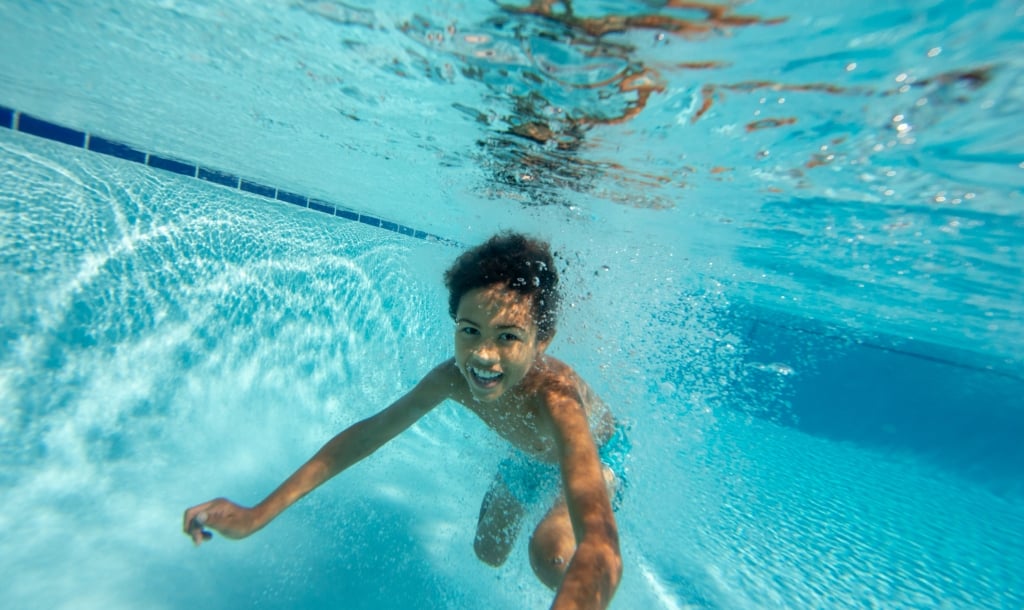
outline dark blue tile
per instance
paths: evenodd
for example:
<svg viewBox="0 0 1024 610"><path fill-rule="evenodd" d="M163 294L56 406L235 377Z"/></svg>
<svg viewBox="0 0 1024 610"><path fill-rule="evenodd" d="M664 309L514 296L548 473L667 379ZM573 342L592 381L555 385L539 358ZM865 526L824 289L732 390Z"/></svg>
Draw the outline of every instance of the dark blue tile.
<svg viewBox="0 0 1024 610"><path fill-rule="evenodd" d="M278 190L277 197L278 200L304 207L307 207L307 196L291 193L286 191Z"/></svg>
<svg viewBox="0 0 1024 610"><path fill-rule="evenodd" d="M381 220L375 217L361 214L359 217L359 221L366 224L376 227L381 227Z"/></svg>
<svg viewBox="0 0 1024 610"><path fill-rule="evenodd" d="M256 183L250 182L245 180L241 180L239 188L244 191L266 197L272 199L276 197L276 190L275 188Z"/></svg>
<svg viewBox="0 0 1024 610"><path fill-rule="evenodd" d="M309 199L308 206L309 208L325 213L333 215L335 212L334 206L327 203L323 201L315 199Z"/></svg>
<svg viewBox="0 0 1024 610"><path fill-rule="evenodd" d="M417 229L350 210L338 208L326 201L308 198L300 194L279 190L274 187L242 179L235 175L160 156L147 153L117 141L97 136L90 136L84 132L46 121L30 115L25 115L5 106L0 106L0 127L14 129L33 135L75 146L84 147L91 151L147 165L154 168L193 177L265 197L313 209L322 212L419 239L429 240L454 245L459 243Z"/></svg>
<svg viewBox="0 0 1024 610"><path fill-rule="evenodd" d="M148 166L187 176L195 177L196 173L196 166L171 159L150 154L148 161Z"/></svg>
<svg viewBox="0 0 1024 610"><path fill-rule="evenodd" d="M84 147L85 141L85 133L59 125L25 114L21 114L18 123L18 130L22 132L78 147Z"/></svg>
<svg viewBox="0 0 1024 610"><path fill-rule="evenodd" d="M95 135L90 135L88 143L88 149L92 151L139 163L145 164L146 158L146 153L116 141L106 139Z"/></svg>
<svg viewBox="0 0 1024 610"><path fill-rule="evenodd" d="M239 182L239 178L234 175L205 168L200 167L198 171L198 178L207 181L233 188L238 188Z"/></svg>

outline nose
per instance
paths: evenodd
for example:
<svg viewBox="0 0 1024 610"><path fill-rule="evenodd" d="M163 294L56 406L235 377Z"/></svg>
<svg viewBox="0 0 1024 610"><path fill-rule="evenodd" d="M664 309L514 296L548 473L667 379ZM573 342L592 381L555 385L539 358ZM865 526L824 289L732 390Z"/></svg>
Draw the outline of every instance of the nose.
<svg viewBox="0 0 1024 610"><path fill-rule="evenodd" d="M483 341L475 347L472 352L473 357L482 364L492 364L498 360L498 354L497 349L493 342L487 341Z"/></svg>

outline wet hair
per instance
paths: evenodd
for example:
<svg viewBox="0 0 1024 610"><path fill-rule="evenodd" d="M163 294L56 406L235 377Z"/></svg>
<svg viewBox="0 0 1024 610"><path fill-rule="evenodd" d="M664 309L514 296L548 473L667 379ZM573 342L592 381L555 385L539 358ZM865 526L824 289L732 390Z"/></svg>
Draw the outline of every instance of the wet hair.
<svg viewBox="0 0 1024 610"><path fill-rule="evenodd" d="M449 313L454 320L462 297L471 290L499 284L522 295L531 296L534 320L537 324L539 341L547 341L554 335L560 298L558 290L558 274L548 244L519 233L503 232L492 237L485 242L463 253L444 274L445 284L449 291Z"/></svg>

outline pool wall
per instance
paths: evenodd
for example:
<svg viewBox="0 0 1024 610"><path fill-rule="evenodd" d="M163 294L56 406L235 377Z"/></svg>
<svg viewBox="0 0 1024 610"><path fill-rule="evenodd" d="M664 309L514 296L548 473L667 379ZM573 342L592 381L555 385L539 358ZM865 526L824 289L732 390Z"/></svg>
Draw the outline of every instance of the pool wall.
<svg viewBox="0 0 1024 610"><path fill-rule="evenodd" d="M20 132L147 166L157 169L212 183L249 194L290 204L419 239L438 241L459 247L458 242L369 214L360 212L338 204L247 179L236 174L192 161L145 151L126 143L55 123L5 106L0 106L0 126Z"/></svg>
<svg viewBox="0 0 1024 610"><path fill-rule="evenodd" d="M884 452L913 454L934 465L980 483L998 493L1018 495L1023 492L1019 473L1024 472L1024 417L1019 398L1024 395L1024 378L977 354L891 337L872 337L872 341L853 340L851 330L839 328L751 306L734 311L734 324L743 328L750 381L749 392L774 397L781 407L753 412L813 435L841 442L849 442Z"/></svg>
<svg viewBox="0 0 1024 610"><path fill-rule="evenodd" d="M857 333L750 304L732 308L730 323L745 340L750 377L747 392L753 399L741 402L741 410L753 406L753 413L813 435L887 450L906 451L925 456L942 467L995 486L998 491L1021 492L1017 473L1024 471L1024 448L1016 440L1024 437L1024 418L1019 411L1019 397L1024 395L1024 379L998 362L981 361L982 355L942 346L875 334L860 340L848 339ZM174 156L146 151L141 147L56 123L0 105L0 126L5 128L225 187L250 195L297 206L345 220L358 222L408 237L462 247L458 241L280 187L251 181L228 170Z"/></svg>

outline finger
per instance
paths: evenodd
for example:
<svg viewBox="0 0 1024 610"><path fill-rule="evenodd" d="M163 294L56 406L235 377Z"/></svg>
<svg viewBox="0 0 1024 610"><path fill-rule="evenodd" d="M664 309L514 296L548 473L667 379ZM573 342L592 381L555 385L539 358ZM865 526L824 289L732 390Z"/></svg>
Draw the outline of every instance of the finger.
<svg viewBox="0 0 1024 610"><path fill-rule="evenodd" d="M195 539L196 532L201 532L203 529L209 517L209 513L204 510L190 516L191 509L186 515L185 533L191 536Z"/></svg>
<svg viewBox="0 0 1024 610"><path fill-rule="evenodd" d="M192 538L195 545L198 546L202 544L202 542L212 539L212 533L204 529L204 525L208 517L207 513L204 511L195 516L190 523L188 531Z"/></svg>
<svg viewBox="0 0 1024 610"><path fill-rule="evenodd" d="M193 519L205 509L208 503L204 503L190 508L185 511L183 518L183 531L186 533L190 533L193 521Z"/></svg>
<svg viewBox="0 0 1024 610"><path fill-rule="evenodd" d="M212 539L213 535L212 533L206 530L200 529L196 529L191 532L192 539L195 546L199 546L205 541Z"/></svg>

